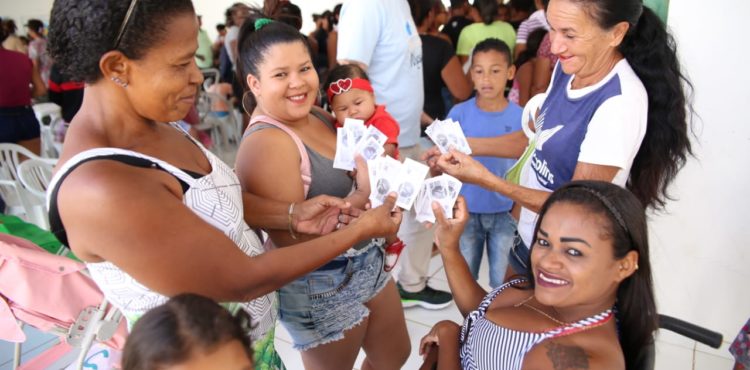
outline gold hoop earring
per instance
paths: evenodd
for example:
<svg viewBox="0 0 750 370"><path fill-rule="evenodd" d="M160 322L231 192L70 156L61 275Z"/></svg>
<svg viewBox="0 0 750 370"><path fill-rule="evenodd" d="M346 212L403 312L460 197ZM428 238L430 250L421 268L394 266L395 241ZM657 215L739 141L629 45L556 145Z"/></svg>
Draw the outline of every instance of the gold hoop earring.
<svg viewBox="0 0 750 370"><path fill-rule="evenodd" d="M248 90L243 93L242 98L241 104L243 109L248 115L252 115L252 111L248 110L247 106L246 106L248 95L248 93L252 94L252 92Z"/></svg>

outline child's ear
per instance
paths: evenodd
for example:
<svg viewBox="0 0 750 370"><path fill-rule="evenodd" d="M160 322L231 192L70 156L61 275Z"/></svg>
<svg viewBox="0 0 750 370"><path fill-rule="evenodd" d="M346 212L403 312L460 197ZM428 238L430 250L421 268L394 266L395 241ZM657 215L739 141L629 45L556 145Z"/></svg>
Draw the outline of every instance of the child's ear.
<svg viewBox="0 0 750 370"><path fill-rule="evenodd" d="M513 80L516 72L516 68L514 64L510 64L510 65L508 69L508 80Z"/></svg>

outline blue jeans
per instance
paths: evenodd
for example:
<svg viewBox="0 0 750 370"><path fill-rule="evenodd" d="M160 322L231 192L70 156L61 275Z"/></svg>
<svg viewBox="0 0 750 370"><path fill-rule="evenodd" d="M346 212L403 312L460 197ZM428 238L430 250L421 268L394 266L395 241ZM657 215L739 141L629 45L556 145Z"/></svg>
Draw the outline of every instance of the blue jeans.
<svg viewBox="0 0 750 370"><path fill-rule="evenodd" d="M530 249L525 244L519 234L515 232L511 249L508 257L510 266L516 275L521 275L525 276L529 273L530 255Z"/></svg>
<svg viewBox="0 0 750 370"><path fill-rule="evenodd" d="M516 228L515 221L508 212L486 214L470 213L465 229L460 239L460 250L467 262L474 278L478 280L478 274L485 245L486 245L489 262L490 274L490 284L493 288L499 286L503 283L508 261L508 254L513 241L513 236Z"/></svg>

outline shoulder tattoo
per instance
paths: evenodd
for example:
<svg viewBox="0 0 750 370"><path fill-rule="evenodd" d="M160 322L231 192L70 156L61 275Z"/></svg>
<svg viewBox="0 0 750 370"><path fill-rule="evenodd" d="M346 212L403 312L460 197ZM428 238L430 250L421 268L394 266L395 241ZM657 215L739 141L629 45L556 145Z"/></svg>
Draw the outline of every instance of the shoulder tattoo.
<svg viewBox="0 0 750 370"><path fill-rule="evenodd" d="M555 370L568 370L589 369L589 361L588 356L581 347L564 345L552 342L549 342L544 345L547 349L547 356Z"/></svg>

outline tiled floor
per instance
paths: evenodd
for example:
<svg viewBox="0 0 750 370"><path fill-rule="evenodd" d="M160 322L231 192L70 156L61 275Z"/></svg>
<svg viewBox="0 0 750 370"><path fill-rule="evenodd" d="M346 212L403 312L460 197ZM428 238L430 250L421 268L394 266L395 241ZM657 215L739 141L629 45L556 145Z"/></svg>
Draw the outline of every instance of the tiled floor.
<svg viewBox="0 0 750 370"><path fill-rule="evenodd" d="M679 369L708 370L731 369L733 362L727 348L729 343L725 342L721 349L715 350L670 332L662 332L657 336L656 355L656 369ZM405 310L408 331L411 339L412 352L402 369L409 370L418 369L421 362L417 349L420 339L429 332L432 325L439 321L449 319L460 323L462 318L455 305L451 304L448 308L437 311L431 311L419 308L409 308ZM288 334L280 324L277 331L276 346L288 369L293 370L303 370L299 353L292 348ZM30 358L55 344L56 338L32 329L26 329L30 339L23 349L25 359ZM432 274L430 285L439 289L448 290L448 285L440 258L438 255L432 259L430 270ZM0 370L10 370L13 348L11 343L0 341ZM488 288L488 269L486 255L480 270L480 284ZM220 157L229 163L233 163L234 153L221 153ZM355 364L355 369L359 369L365 355L361 352ZM724 338L727 342L734 338Z"/></svg>
<svg viewBox="0 0 750 370"><path fill-rule="evenodd" d="M729 343L725 342L721 348L716 350L670 332L666 331L658 333L656 347L656 358L655 369L676 370L690 369L697 370L714 370L731 369L734 363L727 349ZM419 308L409 308L405 310L407 325L411 341L412 352L403 368L405 370L414 370L419 368L421 361L417 350L420 339L428 333L433 324L439 321L448 319L461 323L462 318L454 303L447 308L436 312ZM289 370L302 370L303 366L299 354L291 346L290 339L283 326L279 325L277 332L276 346ZM438 255L432 259L430 271L432 271L431 286L440 289L448 290L448 285L440 258ZM485 255L480 271L480 284L487 289L488 285L488 274L487 259ZM355 369L359 369L365 354L361 352L355 364Z"/></svg>
<svg viewBox="0 0 750 370"><path fill-rule="evenodd" d="M657 339L656 369L685 369L710 370L731 369L733 362L727 350L727 342L718 350L710 348L670 332L660 332ZM402 369L409 370L418 369L421 360L417 353L419 340L428 332L433 324L439 321L449 319L460 323L462 319L455 305L453 304L447 308L436 312L419 308L408 308L405 312L413 352ZM293 370L303 370L299 353L292 348L288 334L280 324L277 331L276 346L288 369ZM30 342L24 346L24 358L29 358L54 344L55 338L29 328ZM440 258L437 256L432 259L430 271L432 272L431 285L436 288L448 290L448 286ZM12 344L0 341L0 370L9 370L12 356ZM480 283L487 288L487 265L485 257L480 273ZM365 354L360 353L354 368L359 369ZM734 338L724 338L729 341Z"/></svg>

